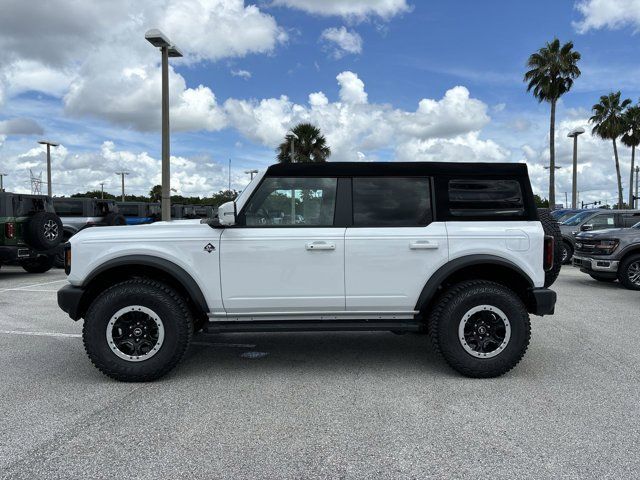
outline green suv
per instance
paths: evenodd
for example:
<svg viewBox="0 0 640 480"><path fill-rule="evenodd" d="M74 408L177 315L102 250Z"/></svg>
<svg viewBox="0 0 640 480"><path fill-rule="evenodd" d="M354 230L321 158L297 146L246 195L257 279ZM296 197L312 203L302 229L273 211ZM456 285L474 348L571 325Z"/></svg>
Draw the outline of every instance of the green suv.
<svg viewBox="0 0 640 480"><path fill-rule="evenodd" d="M55 255L62 250L63 228L62 222L55 212L51 198L43 195L30 195L6 192L0 192L0 264L16 264L22 266L28 273L44 273L52 267Z"/></svg>

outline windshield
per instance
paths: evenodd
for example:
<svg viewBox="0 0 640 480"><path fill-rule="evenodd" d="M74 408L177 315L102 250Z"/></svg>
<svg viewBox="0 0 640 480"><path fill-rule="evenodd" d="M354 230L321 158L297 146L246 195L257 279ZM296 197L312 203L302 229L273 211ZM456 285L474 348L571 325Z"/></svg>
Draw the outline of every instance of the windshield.
<svg viewBox="0 0 640 480"><path fill-rule="evenodd" d="M639 229L640 229L640 222L637 223L630 228Z"/></svg>
<svg viewBox="0 0 640 480"><path fill-rule="evenodd" d="M574 211L567 211L569 212L562 213L557 219L558 222L563 222L571 218L580 212Z"/></svg>
<svg viewBox="0 0 640 480"><path fill-rule="evenodd" d="M574 226L578 225L579 224L584 220L592 215L597 212L590 211L586 211L577 214L571 217L565 221L564 220L563 225Z"/></svg>

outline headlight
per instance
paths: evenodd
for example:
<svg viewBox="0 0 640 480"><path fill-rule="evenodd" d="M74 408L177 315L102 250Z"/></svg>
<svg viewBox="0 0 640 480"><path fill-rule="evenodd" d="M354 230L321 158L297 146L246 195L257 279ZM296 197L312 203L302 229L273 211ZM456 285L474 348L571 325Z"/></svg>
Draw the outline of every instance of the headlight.
<svg viewBox="0 0 640 480"><path fill-rule="evenodd" d="M615 239L611 240L600 240L600 241L596 246L597 249L605 251L609 253L611 253L617 248L619 244L619 240Z"/></svg>

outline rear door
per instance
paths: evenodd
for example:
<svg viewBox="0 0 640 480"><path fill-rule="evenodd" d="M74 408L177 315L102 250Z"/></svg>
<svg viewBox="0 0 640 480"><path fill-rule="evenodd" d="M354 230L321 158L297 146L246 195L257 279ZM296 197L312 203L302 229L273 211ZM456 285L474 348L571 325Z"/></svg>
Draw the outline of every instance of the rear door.
<svg viewBox="0 0 640 480"><path fill-rule="evenodd" d="M427 177L353 177L352 183L353 226L348 228L345 237L345 271L346 311L392 312L409 314L413 311L419 295L428 278L449 259L445 224L433 222L432 193L431 179Z"/></svg>

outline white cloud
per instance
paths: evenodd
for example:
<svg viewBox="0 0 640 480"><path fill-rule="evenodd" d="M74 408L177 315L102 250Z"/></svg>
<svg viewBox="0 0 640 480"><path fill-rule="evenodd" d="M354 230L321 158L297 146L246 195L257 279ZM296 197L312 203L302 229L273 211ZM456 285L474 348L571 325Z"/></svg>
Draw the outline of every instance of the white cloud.
<svg viewBox="0 0 640 480"><path fill-rule="evenodd" d="M593 29L595 30L604 28L613 29L617 29L630 26L637 30L640 26L640 0L582 0L575 5L576 9L582 14L583 18L578 22L574 22L574 28L580 33L585 33Z"/></svg>
<svg viewBox="0 0 640 480"><path fill-rule="evenodd" d="M331 55L336 59L342 58L345 54L360 54L362 51L362 38L358 33L352 30L348 30L343 26L339 28L326 28L321 34L320 39L326 43L331 52Z"/></svg>
<svg viewBox="0 0 640 480"><path fill-rule="evenodd" d="M340 98L343 102L353 104L367 104L368 96L364 89L364 84L354 72L346 71L341 73L336 77L340 86Z"/></svg>
<svg viewBox="0 0 640 480"><path fill-rule="evenodd" d="M245 80L249 80L252 76L251 72L246 70L240 69L236 70L231 70L231 72L232 76L239 77Z"/></svg>
<svg viewBox="0 0 640 480"><path fill-rule="evenodd" d="M363 20L369 17L379 17L382 19L387 20L394 16L410 11L411 7L407 4L406 0L324 0L320 1L316 0L274 0L272 4L299 9L309 13L325 16L338 16L359 21Z"/></svg>

